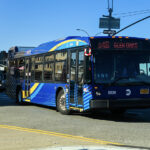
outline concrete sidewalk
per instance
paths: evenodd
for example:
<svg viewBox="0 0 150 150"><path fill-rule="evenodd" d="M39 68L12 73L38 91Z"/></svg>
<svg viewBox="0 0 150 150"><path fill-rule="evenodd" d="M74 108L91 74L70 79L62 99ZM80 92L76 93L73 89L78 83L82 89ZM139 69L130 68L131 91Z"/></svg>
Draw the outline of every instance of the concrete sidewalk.
<svg viewBox="0 0 150 150"><path fill-rule="evenodd" d="M121 147L111 146L113 147L109 146L75 146L73 147L51 147L47 148L33 149L30 150L34 150L148 150L146 149L141 148L143 149L140 148L129 148Z"/></svg>

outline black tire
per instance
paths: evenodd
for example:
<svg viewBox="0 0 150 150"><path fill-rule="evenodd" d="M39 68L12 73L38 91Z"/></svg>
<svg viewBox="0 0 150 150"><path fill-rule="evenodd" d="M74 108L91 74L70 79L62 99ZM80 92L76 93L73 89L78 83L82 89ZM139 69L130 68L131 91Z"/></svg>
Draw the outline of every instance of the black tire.
<svg viewBox="0 0 150 150"><path fill-rule="evenodd" d="M21 104L22 104L22 91L20 90L18 90L16 99L16 103Z"/></svg>
<svg viewBox="0 0 150 150"><path fill-rule="evenodd" d="M126 109L111 109L110 111L112 112L110 113L117 114L115 115L120 114L124 114L126 111Z"/></svg>
<svg viewBox="0 0 150 150"><path fill-rule="evenodd" d="M66 105L66 101L65 94L63 90L59 91L59 92L57 96L57 109L61 114L68 115L70 114L70 110L67 110Z"/></svg>

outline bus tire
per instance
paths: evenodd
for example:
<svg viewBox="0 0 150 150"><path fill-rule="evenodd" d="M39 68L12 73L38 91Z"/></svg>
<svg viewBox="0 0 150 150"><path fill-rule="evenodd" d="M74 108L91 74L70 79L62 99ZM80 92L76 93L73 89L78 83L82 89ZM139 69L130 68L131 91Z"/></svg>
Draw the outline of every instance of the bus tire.
<svg viewBox="0 0 150 150"><path fill-rule="evenodd" d="M17 94L17 98L16 103L21 104L22 104L22 91L20 90L18 90Z"/></svg>
<svg viewBox="0 0 150 150"><path fill-rule="evenodd" d="M61 114L68 115L70 114L70 110L67 110L66 105L66 101L65 94L63 90L60 90L57 96L57 109Z"/></svg>

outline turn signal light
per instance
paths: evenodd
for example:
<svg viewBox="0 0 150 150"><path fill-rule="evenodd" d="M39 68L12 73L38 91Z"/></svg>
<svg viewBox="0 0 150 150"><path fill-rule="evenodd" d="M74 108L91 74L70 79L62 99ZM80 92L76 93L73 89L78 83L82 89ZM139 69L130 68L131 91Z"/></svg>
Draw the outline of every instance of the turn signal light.
<svg viewBox="0 0 150 150"><path fill-rule="evenodd" d="M96 86L93 88L96 90L99 88Z"/></svg>

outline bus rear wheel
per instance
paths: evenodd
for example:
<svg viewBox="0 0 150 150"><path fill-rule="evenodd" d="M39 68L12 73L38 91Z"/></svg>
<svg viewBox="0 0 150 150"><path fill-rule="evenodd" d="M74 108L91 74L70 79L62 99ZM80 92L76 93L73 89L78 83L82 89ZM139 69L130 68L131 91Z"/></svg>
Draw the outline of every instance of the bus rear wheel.
<svg viewBox="0 0 150 150"><path fill-rule="evenodd" d="M69 115L70 114L70 110L67 110L66 105L66 99L65 94L63 90L62 90L58 93L57 100L57 110L61 113L65 115Z"/></svg>

